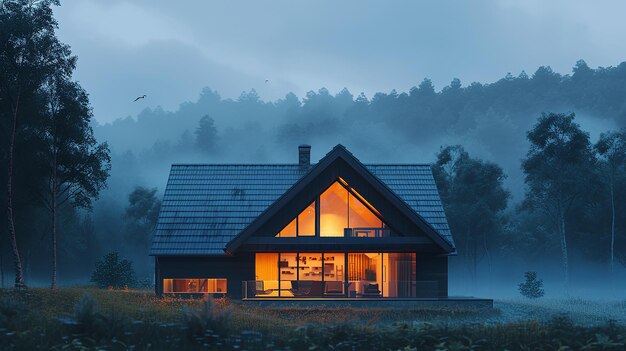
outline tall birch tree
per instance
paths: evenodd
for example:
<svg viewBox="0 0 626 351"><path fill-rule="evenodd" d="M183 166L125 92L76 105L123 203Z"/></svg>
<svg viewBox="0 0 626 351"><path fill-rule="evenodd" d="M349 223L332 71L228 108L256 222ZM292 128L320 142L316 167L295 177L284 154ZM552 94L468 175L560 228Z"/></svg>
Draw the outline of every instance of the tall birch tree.
<svg viewBox="0 0 626 351"><path fill-rule="evenodd" d="M8 233L15 269L15 288L26 288L15 223L14 204L14 176L16 140L19 134L25 130L26 121L36 113L34 106L38 106L40 89L49 75L55 71L56 63L52 54L58 42L54 33L57 24L53 17L51 5L58 5L58 1L52 0L31 1L25 0L2 0L0 4L0 117L8 127L7 166L7 213Z"/></svg>
<svg viewBox="0 0 626 351"><path fill-rule="evenodd" d="M611 211L611 223L610 258L609 260L611 273L614 269L616 230L616 185L621 184L625 177L626 173L626 129L622 129L620 132L614 132L602 133L598 141L594 146L595 149L598 154L600 162L600 170L607 188L608 192Z"/></svg>
<svg viewBox="0 0 626 351"><path fill-rule="evenodd" d="M522 162L522 168L524 172L527 189L524 205L534 211L540 211L544 214L544 218L550 223L558 239L565 284L569 284L570 273L568 239L568 215L585 190L586 183L590 178L594 160L588 133L582 131L578 124L574 122L575 114L552 113L544 114L527 134L530 145L526 158Z"/></svg>

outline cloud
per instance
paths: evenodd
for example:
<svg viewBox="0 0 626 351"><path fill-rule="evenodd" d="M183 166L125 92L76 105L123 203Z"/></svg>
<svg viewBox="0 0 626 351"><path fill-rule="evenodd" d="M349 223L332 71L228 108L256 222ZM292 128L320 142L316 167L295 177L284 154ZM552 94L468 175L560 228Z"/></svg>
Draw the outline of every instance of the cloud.
<svg viewBox="0 0 626 351"><path fill-rule="evenodd" d="M150 8L146 6L140 7L137 3L124 2L110 3L86 0L73 3L67 11L57 11L63 19L62 26L71 26L77 36L82 36L108 40L121 45L139 47L155 41L169 40L180 41L188 44L192 42L191 38L193 33L182 23L176 18ZM77 31L80 27L83 31Z"/></svg>
<svg viewBox="0 0 626 351"><path fill-rule="evenodd" d="M182 3L160 0L117 1L83 0L64 3L56 12L60 25L59 33L62 40L70 44L79 58L77 76L92 95L97 120L103 121L138 113L133 107L115 107L121 97L109 89L120 89L132 95L158 83L170 92L158 103L169 109L184 101L195 99L203 85L216 89L224 96L236 98L241 91L255 88L263 99L278 99L291 90L302 97L307 91L327 87L333 93L346 87L356 94L364 90L370 97L377 91L407 90L429 76L439 90L457 76L465 85L474 81L493 82L509 72L516 74L523 70L532 73L541 65L549 65L561 73L568 73L576 60L583 58L592 66L616 65L623 60L626 44L617 35L626 31L626 24L617 17L626 11L626 3L613 1L601 4L579 1L499 1L399 2L324 1L306 2L282 1L265 2L249 1L191 1ZM124 88L115 88L107 75L134 78L123 80Z"/></svg>

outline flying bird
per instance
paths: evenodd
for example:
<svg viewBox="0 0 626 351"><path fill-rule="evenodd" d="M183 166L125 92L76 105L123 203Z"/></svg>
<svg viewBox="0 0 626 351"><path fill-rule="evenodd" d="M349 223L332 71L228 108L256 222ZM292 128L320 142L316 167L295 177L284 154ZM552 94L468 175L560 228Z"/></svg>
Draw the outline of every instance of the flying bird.
<svg viewBox="0 0 626 351"><path fill-rule="evenodd" d="M143 95L138 97L132 102L135 102L141 99L143 99L147 96L145 95Z"/></svg>
<svg viewBox="0 0 626 351"><path fill-rule="evenodd" d="M266 78L265 83L269 83L269 80L267 79Z"/></svg>

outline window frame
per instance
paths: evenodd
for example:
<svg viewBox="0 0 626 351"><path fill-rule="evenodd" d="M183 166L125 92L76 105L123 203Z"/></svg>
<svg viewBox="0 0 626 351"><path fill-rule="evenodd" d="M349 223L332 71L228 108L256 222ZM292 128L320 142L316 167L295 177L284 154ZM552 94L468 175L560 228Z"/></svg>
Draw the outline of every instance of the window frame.
<svg viewBox="0 0 626 351"><path fill-rule="evenodd" d="M162 282L162 290L163 294L227 294L228 290L228 278L163 278L161 284ZM207 291L175 291L175 280L192 281L194 280L199 281L206 281L207 287ZM211 281L214 281L215 287L222 285L219 281L223 281L224 291L209 291L209 287L211 286ZM171 290L166 292L166 286L170 286ZM166 281L170 281L170 284L166 283Z"/></svg>
<svg viewBox="0 0 626 351"><path fill-rule="evenodd" d="M343 237L346 235L340 236L321 236L321 195L327 191L336 183L343 187L348 193L346 205L347 219L347 223L348 227L343 228L355 228L350 226L350 211L351 213L350 202L351 198L357 201L381 221L380 229L389 228L376 208L375 208L357 192L352 188L342 179L338 178L327 187L318 195L315 198L313 202L306 207L297 215L274 236L283 238L292 237ZM314 235L308 234L304 235L300 234L300 229L299 218L303 212L313 205L314 209L315 223L315 231ZM281 236L280 234L295 220L295 236Z"/></svg>

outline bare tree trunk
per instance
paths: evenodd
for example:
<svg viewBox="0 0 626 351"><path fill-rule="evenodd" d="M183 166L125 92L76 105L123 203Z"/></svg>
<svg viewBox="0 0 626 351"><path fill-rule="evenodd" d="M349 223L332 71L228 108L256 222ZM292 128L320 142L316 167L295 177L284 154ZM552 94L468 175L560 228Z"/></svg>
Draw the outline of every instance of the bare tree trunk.
<svg viewBox="0 0 626 351"><path fill-rule="evenodd" d="M612 274L614 270L614 253L615 231L615 210L614 187L613 180L612 178L610 184L611 206L611 237L610 260L610 268Z"/></svg>
<svg viewBox="0 0 626 351"><path fill-rule="evenodd" d="M52 206L51 210L52 218L52 285L49 287L52 289L57 289L57 212L56 189L56 176L53 180L52 191ZM56 173L56 170L53 172Z"/></svg>
<svg viewBox="0 0 626 351"><path fill-rule="evenodd" d="M491 290L492 278L492 265L491 256L489 252L487 243L486 232L484 232L483 235L483 244L488 263L489 273L489 286Z"/></svg>
<svg viewBox="0 0 626 351"><path fill-rule="evenodd" d="M467 227L465 239L465 250L464 254L465 258L465 267L469 273L470 279L469 285L472 289L474 285L473 271L472 273L471 264L470 265L471 261L470 238L470 230L469 225L468 223Z"/></svg>
<svg viewBox="0 0 626 351"><path fill-rule="evenodd" d="M473 242L472 249L472 275L474 288L478 287L477 286L477 254L478 244L475 239Z"/></svg>
<svg viewBox="0 0 626 351"><path fill-rule="evenodd" d="M0 286L1 288L5 288L5 283L4 264L3 260L4 256L3 254L4 252L4 247L3 242L4 241L0 240Z"/></svg>
<svg viewBox="0 0 626 351"><path fill-rule="evenodd" d="M566 236L565 225L565 216L564 211L561 206L559 213L560 217L559 230L561 246L561 249L563 265L565 280L566 287L569 286L569 273L568 256L568 252Z"/></svg>
<svg viewBox="0 0 626 351"><path fill-rule="evenodd" d="M27 246L25 249L25 254L23 257L24 275L25 279L27 279L32 276L31 273L32 262L31 257L32 257L31 253L32 253L31 249Z"/></svg>
<svg viewBox="0 0 626 351"><path fill-rule="evenodd" d="M57 240L56 225L57 195L56 165L56 157L55 155L54 160L53 176L51 181L52 183L51 199L52 239L52 274L51 289L56 289L57 275Z"/></svg>
<svg viewBox="0 0 626 351"><path fill-rule="evenodd" d="M21 289L26 287L24 280L24 275L16 238L13 209L13 191L12 187L14 156L14 149L16 136L17 122L17 115L19 104L19 94L13 112L13 117L8 156L8 168L7 191L7 204L8 226L8 233L14 258L15 276L15 288Z"/></svg>

